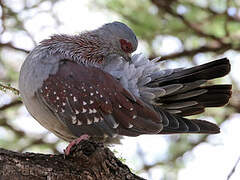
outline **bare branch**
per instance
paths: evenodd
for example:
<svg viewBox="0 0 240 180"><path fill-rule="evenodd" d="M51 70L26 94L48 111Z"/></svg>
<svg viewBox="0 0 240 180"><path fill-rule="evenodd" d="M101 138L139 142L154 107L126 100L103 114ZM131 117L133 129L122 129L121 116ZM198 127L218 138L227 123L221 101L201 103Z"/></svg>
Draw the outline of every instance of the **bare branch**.
<svg viewBox="0 0 240 180"><path fill-rule="evenodd" d="M9 85L4 85L0 83L0 90L5 90L3 91L8 90L12 92L16 95L19 95L20 93L18 89L14 88Z"/></svg>
<svg viewBox="0 0 240 180"><path fill-rule="evenodd" d="M225 36L227 37L231 36L230 35L228 27L229 16L228 15L228 9L230 5L230 0L227 0L226 3L226 9L224 13L226 17L224 24Z"/></svg>
<svg viewBox="0 0 240 180"><path fill-rule="evenodd" d="M159 8L165 11L171 15L175 17L180 19L186 26L193 30L193 33L194 31L196 35L203 37L209 38L214 40L221 44L222 44L222 43L221 39L214 35L205 33L205 32L200 29L195 25L193 24L189 21L183 16L175 12L169 5L170 4L162 3L161 1L157 0L152 0L152 3L156 5Z"/></svg>
<svg viewBox="0 0 240 180"><path fill-rule="evenodd" d="M206 12L211 14L215 16L220 16L224 15L227 16L228 20L236 22L240 22L240 19L239 18L235 16L230 16L227 12L226 14L227 10L227 8L225 12L221 13L215 11L208 6L209 7L202 7L197 5L192 2L184 1L186 2L182 2L182 4L187 5L193 8L198 8L204 11L206 11ZM226 0L228 1L230 0Z"/></svg>
<svg viewBox="0 0 240 180"><path fill-rule="evenodd" d="M129 168L116 158L112 152L108 148L104 148L102 144L97 143L93 141L81 141L78 145L73 147L69 156L64 157L64 155L50 155L27 153L18 153L0 149L0 179L9 179L14 180L23 179L21 180L40 179L63 180L67 179L69 180L78 179L101 180L109 179L120 180L124 179L129 180L143 180L143 178L139 177L132 173Z"/></svg>
<svg viewBox="0 0 240 180"><path fill-rule="evenodd" d="M236 169L236 168L240 161L240 157L239 157L231 171L228 175L227 178L227 180L231 180L230 179L234 173Z"/></svg>
<svg viewBox="0 0 240 180"><path fill-rule="evenodd" d="M0 112L12 107L15 106L22 104L22 101L20 100L16 100L14 101L13 101L0 107Z"/></svg>
<svg viewBox="0 0 240 180"><path fill-rule="evenodd" d="M0 48L6 47L10 48L14 50L20 51L26 53L27 53L31 52L25 49L14 46L12 43L0 43Z"/></svg>
<svg viewBox="0 0 240 180"><path fill-rule="evenodd" d="M221 46L217 47L213 47L203 46L196 49L189 50L185 50L181 52L170 54L171 55L162 56L160 60L165 60L178 58L182 57L186 57L188 56L190 57L195 55L199 53L213 52L217 53L218 52L224 52L228 50L233 48L231 44L222 44ZM153 56L151 56L150 59L152 59L156 57L155 55Z"/></svg>

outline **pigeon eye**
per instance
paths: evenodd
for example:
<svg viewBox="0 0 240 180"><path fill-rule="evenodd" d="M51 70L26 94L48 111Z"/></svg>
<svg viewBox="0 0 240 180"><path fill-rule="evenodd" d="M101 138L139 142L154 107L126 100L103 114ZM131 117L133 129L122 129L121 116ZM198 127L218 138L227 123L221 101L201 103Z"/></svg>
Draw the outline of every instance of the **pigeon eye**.
<svg viewBox="0 0 240 180"><path fill-rule="evenodd" d="M132 44L129 42L123 39L120 39L120 42L122 50L126 53L130 53L133 52Z"/></svg>

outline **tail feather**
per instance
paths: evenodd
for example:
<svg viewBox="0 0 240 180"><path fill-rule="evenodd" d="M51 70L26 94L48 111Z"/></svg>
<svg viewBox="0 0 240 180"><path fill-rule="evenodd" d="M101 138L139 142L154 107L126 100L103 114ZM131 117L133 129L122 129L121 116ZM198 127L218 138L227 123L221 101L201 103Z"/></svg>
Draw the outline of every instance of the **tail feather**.
<svg viewBox="0 0 240 180"><path fill-rule="evenodd" d="M206 107L217 107L225 105L227 102L228 104L229 99L231 96L231 90L232 86L230 85L212 85L214 86L209 86L201 87L201 89L206 89L207 91L207 93L201 95L196 97L194 97L188 100L195 100L202 105Z"/></svg>
<svg viewBox="0 0 240 180"><path fill-rule="evenodd" d="M187 69L177 71L173 71L166 76L157 78L156 77L153 81L149 82L147 86L153 88L162 88L167 92L162 96L158 96L155 100L154 109L160 113L158 114L162 117L163 123L163 129L159 134L187 133L205 133L212 134L219 133L220 131L219 127L213 123L202 120L194 119L191 120L183 117L186 116L198 114L204 112L206 107L217 107L225 105L229 100L231 96L231 85L217 85L203 86L204 83L211 79L222 77L229 73L230 69L230 64L228 58L224 58L215 61L198 66ZM171 91L164 87L174 86L178 84L179 88Z"/></svg>
<svg viewBox="0 0 240 180"><path fill-rule="evenodd" d="M195 119L191 120L184 118L176 116L171 116L174 117L174 120L169 118L169 122L178 120L177 121L178 126L170 126L173 124L171 123L169 123L166 127L165 125L162 130L159 134L167 134L186 133L202 133L213 134L220 133L220 128L215 124L207 121ZM176 123L174 124L176 125Z"/></svg>
<svg viewBox="0 0 240 180"><path fill-rule="evenodd" d="M189 133L210 134L215 134L220 133L220 129L216 124L208 122L209 121L199 120L193 120L183 119L178 122L181 122L181 126L178 127L180 128L175 129L168 127L164 127L160 133L158 134L174 134ZM182 125L183 124L185 125ZM186 127L188 128L185 128Z"/></svg>
<svg viewBox="0 0 240 180"><path fill-rule="evenodd" d="M177 114L179 116L187 116L199 114L204 112L205 107L199 104L197 104L197 105L189 107L183 108L181 109L179 113L174 113Z"/></svg>
<svg viewBox="0 0 240 180"><path fill-rule="evenodd" d="M199 80L208 80L225 76L227 74L230 72L230 67L231 67L228 59L227 58L223 58L218 60L217 60L201 65L190 68L175 72L165 77L159 78L158 78L148 84L148 85L152 87L161 86L169 84L180 83L184 83L193 82Z"/></svg>
<svg viewBox="0 0 240 180"><path fill-rule="evenodd" d="M157 107L162 108L163 108L167 110L173 110L173 107L175 107L174 111L175 110L179 110L176 114L183 116L193 115L198 114L204 112L204 108L209 107L217 107L222 106L228 103L229 99L231 96L231 90L232 86L230 85L214 85L212 86L208 86L200 87L191 91L174 95L172 96L167 96L162 98L157 101L157 103L161 103L161 105ZM174 106L174 105L178 104L180 106Z"/></svg>

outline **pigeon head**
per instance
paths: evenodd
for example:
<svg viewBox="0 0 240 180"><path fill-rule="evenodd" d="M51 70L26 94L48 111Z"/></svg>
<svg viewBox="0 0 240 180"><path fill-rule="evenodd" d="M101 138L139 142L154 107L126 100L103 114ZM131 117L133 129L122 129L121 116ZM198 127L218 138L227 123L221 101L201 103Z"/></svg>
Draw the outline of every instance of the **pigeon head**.
<svg viewBox="0 0 240 180"><path fill-rule="evenodd" d="M72 59L77 62L99 64L103 64L108 56L116 55L122 57L128 61L131 59L131 53L135 51L137 47L138 43L137 39L133 31L126 25L122 23L118 22L114 22L106 24L95 30L89 31L84 32L77 35L64 35L66 34L55 35L41 42L39 49L45 49L49 54L56 55L56 54L68 59Z"/></svg>
<svg viewBox="0 0 240 180"><path fill-rule="evenodd" d="M101 36L105 42L108 42L111 46L111 52L112 54L116 54L123 57L125 60L129 61L132 53L137 49L138 43L136 36L132 30L126 25L120 22L112 22L114 23L109 23L104 25L97 30L98 33L102 35Z"/></svg>

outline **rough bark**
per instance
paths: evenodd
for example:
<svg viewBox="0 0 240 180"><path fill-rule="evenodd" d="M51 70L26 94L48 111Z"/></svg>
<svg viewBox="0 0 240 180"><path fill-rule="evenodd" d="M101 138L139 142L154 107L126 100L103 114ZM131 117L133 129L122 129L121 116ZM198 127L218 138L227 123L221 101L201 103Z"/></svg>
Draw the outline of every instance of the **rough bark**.
<svg viewBox="0 0 240 180"><path fill-rule="evenodd" d="M88 180L120 180L124 179L129 180L141 180L143 179L131 173L130 169L114 156L114 154L107 148L106 148L101 144L91 141L82 140L78 145L72 147L69 157L62 154L58 155L50 155L30 153L21 153L0 149L0 180L45 180L75 180L79 179Z"/></svg>

